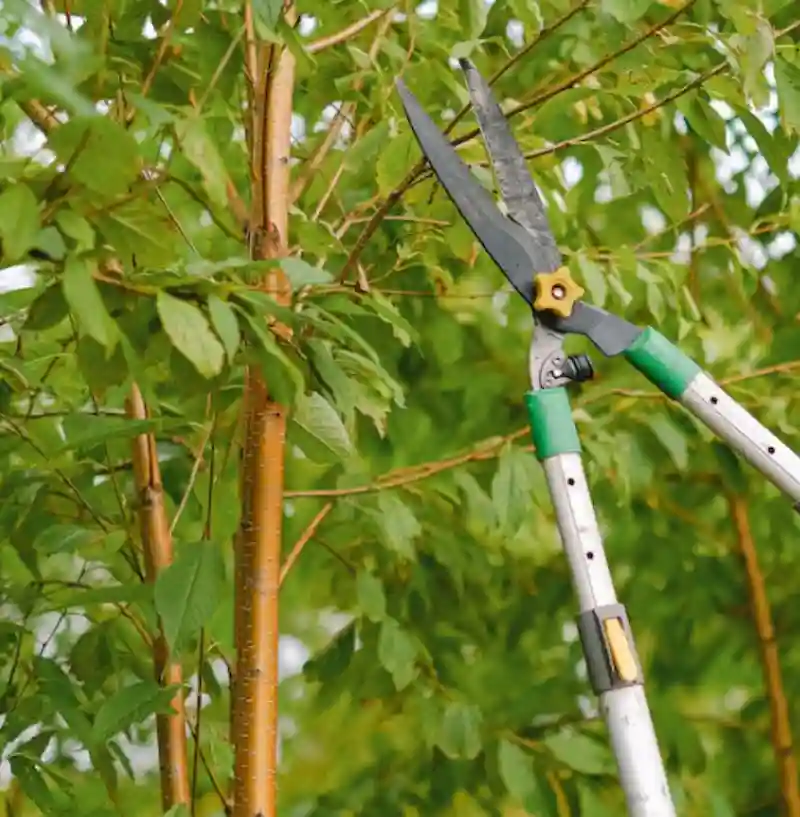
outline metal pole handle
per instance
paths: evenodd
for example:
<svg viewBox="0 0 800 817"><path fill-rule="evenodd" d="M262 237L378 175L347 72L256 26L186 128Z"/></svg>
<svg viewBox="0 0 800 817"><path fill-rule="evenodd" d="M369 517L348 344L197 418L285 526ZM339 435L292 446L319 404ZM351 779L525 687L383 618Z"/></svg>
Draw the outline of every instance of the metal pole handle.
<svg viewBox="0 0 800 817"><path fill-rule="evenodd" d="M580 608L579 629L590 680L599 699L600 709L608 728L630 817L676 817L662 760L643 685L643 675L625 608L617 600L580 455L580 445L565 389L557 388L530 392L526 397L537 456L542 463L556 514L558 529L568 560Z"/></svg>

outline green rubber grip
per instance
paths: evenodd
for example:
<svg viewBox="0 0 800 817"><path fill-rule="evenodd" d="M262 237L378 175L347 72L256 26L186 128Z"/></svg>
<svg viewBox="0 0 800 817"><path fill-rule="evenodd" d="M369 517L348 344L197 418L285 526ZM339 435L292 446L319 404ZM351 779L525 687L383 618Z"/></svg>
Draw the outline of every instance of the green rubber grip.
<svg viewBox="0 0 800 817"><path fill-rule="evenodd" d="M699 365L686 355L666 338L651 327L645 329L632 345L624 353L626 359L665 394L676 400L680 398L697 375L702 371Z"/></svg>
<svg viewBox="0 0 800 817"><path fill-rule="evenodd" d="M525 397L531 428L531 434L537 458L541 461L562 454L580 452L581 448L576 426L574 422L567 392L563 387L528 392Z"/></svg>

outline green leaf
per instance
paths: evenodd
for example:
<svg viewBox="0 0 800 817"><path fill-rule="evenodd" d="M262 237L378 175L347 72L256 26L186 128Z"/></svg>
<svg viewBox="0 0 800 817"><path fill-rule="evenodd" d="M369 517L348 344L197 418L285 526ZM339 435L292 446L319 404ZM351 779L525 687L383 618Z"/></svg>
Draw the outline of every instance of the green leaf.
<svg viewBox="0 0 800 817"><path fill-rule="evenodd" d="M228 174L223 159L206 129L204 120L196 115L190 115L174 124L176 135L186 159L200 171L204 186L212 202L221 208L228 208L227 189Z"/></svg>
<svg viewBox="0 0 800 817"><path fill-rule="evenodd" d="M779 113L784 127L788 132L800 133L800 68L786 60L779 53L775 59L774 64L776 85L779 101Z"/></svg>
<svg viewBox="0 0 800 817"><path fill-rule="evenodd" d="M395 305L377 291L372 291L363 301L379 318L391 327L394 337L401 342L403 346L408 347L414 341L418 340L419 334L415 328L402 316Z"/></svg>
<svg viewBox="0 0 800 817"><path fill-rule="evenodd" d="M212 294L207 301L212 324L217 334L223 343L229 362L233 363L240 341L240 332L235 312L227 302Z"/></svg>
<svg viewBox="0 0 800 817"><path fill-rule="evenodd" d="M65 298L81 329L105 348L109 352L113 351L119 337L118 328L108 311L93 276L94 266L89 260L70 257L65 264L63 280L62 284Z"/></svg>
<svg viewBox="0 0 800 817"><path fill-rule="evenodd" d="M23 326L23 331L34 332L40 332L54 327L63 321L68 314L69 309L61 286L55 284L46 288L31 305L25 322Z"/></svg>
<svg viewBox="0 0 800 817"><path fill-rule="evenodd" d="M147 432L166 428L171 424L160 419L133 420L126 417L100 416L84 413L64 415L62 426L66 438L56 451L61 452L73 450L78 448L92 446L113 440L126 439Z"/></svg>
<svg viewBox="0 0 800 817"><path fill-rule="evenodd" d="M475 705L457 701L448 703L442 718L437 739L437 744L444 754L453 759L473 759L477 757L482 748L481 728L483 719L480 709Z"/></svg>
<svg viewBox="0 0 800 817"><path fill-rule="evenodd" d="M502 740L498 745L498 768L500 776L510 794L523 805L528 812L534 813L538 810L541 798L538 781L533 771L532 759L523 749L507 740Z"/></svg>
<svg viewBox="0 0 800 817"><path fill-rule="evenodd" d="M45 554L50 554L60 552L74 552L87 543L103 537L102 532L81 526L62 524L56 524L42 530L36 537L33 543L35 549Z"/></svg>
<svg viewBox="0 0 800 817"><path fill-rule="evenodd" d="M356 141L347 152L344 162L348 170L355 171L366 165L373 165L379 153L389 139L389 122L385 118L367 131L365 135Z"/></svg>
<svg viewBox="0 0 800 817"><path fill-rule="evenodd" d="M483 32L487 22L489 8L483 0L459 0L459 18L463 25L462 32L463 39L471 41L478 39Z"/></svg>
<svg viewBox="0 0 800 817"><path fill-rule="evenodd" d="M67 173L69 178L104 196L112 197L126 193L139 176L140 160L138 145L131 131L119 124L114 118L106 116L76 116L52 131L48 139L48 146L68 168Z"/></svg>
<svg viewBox="0 0 800 817"><path fill-rule="evenodd" d="M213 332L207 320L199 308L188 302L174 297L162 291L157 295L157 309L164 329L177 350L183 354L195 367L202 376L210 378L220 373L224 364L225 350Z"/></svg>
<svg viewBox="0 0 800 817"><path fill-rule="evenodd" d="M727 151L727 144L725 122L707 102L699 94L692 97L682 97L676 103L678 108L686 118L689 124L699 136L710 144L723 151Z"/></svg>
<svg viewBox="0 0 800 817"><path fill-rule="evenodd" d="M75 249L79 252L84 252L90 250L94 247L94 230L91 225L84 217L79 215L73 210L68 210L59 210L56 216L56 223L61 231L67 238L71 238L75 243Z"/></svg>
<svg viewBox="0 0 800 817"><path fill-rule="evenodd" d="M576 276L582 281L590 297L592 304L602 308L605 304L608 293L608 287L604 270L593 260L582 253L577 255L577 262L580 272L580 276Z"/></svg>
<svg viewBox="0 0 800 817"><path fill-rule="evenodd" d="M655 413L647 418L646 422L654 434L664 447L678 470L685 470L688 464L688 446L685 436L671 420L662 414Z"/></svg>
<svg viewBox="0 0 800 817"><path fill-rule="evenodd" d="M773 54L774 48L772 26L765 20L759 20L752 33L744 37L735 34L734 40L740 40L740 59L744 76L744 92L759 108L769 103L769 88L763 73L766 64Z"/></svg>
<svg viewBox="0 0 800 817"><path fill-rule="evenodd" d="M62 610L93 605L142 603L148 601L152 595L152 588L149 584L136 583L118 584L84 589L82 588L74 589L64 593L59 593L52 605L47 605L49 609L58 609Z"/></svg>
<svg viewBox="0 0 800 817"><path fill-rule="evenodd" d="M378 658L380 663L392 676L395 685L398 690L402 690L410 684L416 676L417 669L415 664L418 652L416 643L400 626L394 619L388 618L383 621L378 642Z"/></svg>
<svg viewBox="0 0 800 817"><path fill-rule="evenodd" d="M420 156L420 151L417 143L412 133L406 130L402 132L382 148L376 164L376 172L379 192L383 198L387 196L398 187Z"/></svg>
<svg viewBox="0 0 800 817"><path fill-rule="evenodd" d="M589 737L580 733L564 731L546 738L545 743L556 758L578 772L586 774L596 774L611 773L613 769L613 762L608 749Z"/></svg>
<svg viewBox="0 0 800 817"><path fill-rule="evenodd" d="M380 623L386 616L386 599L382 583L378 577L365 570L359 570L357 577L356 584L358 604L365 616L372 621Z"/></svg>
<svg viewBox="0 0 800 817"><path fill-rule="evenodd" d="M280 265L287 277L294 292L304 287L319 284L326 284L332 281L331 275L323 269L317 266L313 266L299 258L285 258L280 261Z"/></svg>
<svg viewBox="0 0 800 817"><path fill-rule="evenodd" d="M498 467L492 482L492 501L500 528L504 531L509 532L519 527L531 511L531 502L529 468L530 455L524 453L508 443L499 458Z"/></svg>
<svg viewBox="0 0 800 817"><path fill-rule="evenodd" d="M383 492L378 495L379 520L386 542L392 550L410 559L414 557L414 542L421 533L421 526L412 512L393 492Z"/></svg>
<svg viewBox="0 0 800 817"><path fill-rule="evenodd" d="M356 624L354 620L339 631L325 648L306 663L303 668L303 674L310 681L318 681L324 683L340 676L349 665L355 651L356 639Z"/></svg>
<svg viewBox="0 0 800 817"><path fill-rule="evenodd" d="M258 343L257 349L265 353L261 358L264 367L269 380L271 393L280 402L290 404L294 399L295 393L302 392L305 386L302 374L292 361L284 352L277 342L273 333L264 327L260 318L252 316L247 311L242 311L247 323ZM279 364L280 370L284 377L279 380L279 373L272 367L275 362Z"/></svg>
<svg viewBox="0 0 800 817"><path fill-rule="evenodd" d="M3 262L9 264L21 260L34 245L39 231L39 211L37 199L28 186L18 183L6 188L0 195L0 237Z"/></svg>
<svg viewBox="0 0 800 817"><path fill-rule="evenodd" d="M353 446L346 428L335 408L319 392L313 392L308 395L302 395L297 401L293 416L294 421L338 456L344 458L350 456L353 452Z"/></svg>
<svg viewBox="0 0 800 817"><path fill-rule="evenodd" d="M61 260L65 257L67 250L65 243L59 231L53 226L48 226L39 231L34 242L34 249L38 250L42 253L49 259L53 261Z"/></svg>
<svg viewBox="0 0 800 817"><path fill-rule="evenodd" d="M281 18L284 4L283 0L258 0L254 5L254 10L261 23L274 32L276 30L278 22Z"/></svg>
<svg viewBox="0 0 800 817"><path fill-rule="evenodd" d="M603 11L611 15L621 23L633 23L639 20L650 5L652 0L602 0L601 7Z"/></svg>
<svg viewBox="0 0 800 817"><path fill-rule="evenodd" d="M219 603L224 584L225 567L219 546L208 540L181 546L175 561L158 575L154 589L154 599L156 610L161 618L165 637L172 651L179 649L204 626L214 613Z"/></svg>
<svg viewBox="0 0 800 817"><path fill-rule="evenodd" d="M97 713L92 728L93 738L96 743L103 743L131 726L144 720L153 714L172 712L170 702L177 692L174 687L161 687L153 681L141 681L122 688L104 701Z"/></svg>
<svg viewBox="0 0 800 817"><path fill-rule="evenodd" d="M59 804L39 771L38 764L31 759L20 754L12 754L9 759L10 770L17 781L26 797L38 808L43 815L59 813Z"/></svg>

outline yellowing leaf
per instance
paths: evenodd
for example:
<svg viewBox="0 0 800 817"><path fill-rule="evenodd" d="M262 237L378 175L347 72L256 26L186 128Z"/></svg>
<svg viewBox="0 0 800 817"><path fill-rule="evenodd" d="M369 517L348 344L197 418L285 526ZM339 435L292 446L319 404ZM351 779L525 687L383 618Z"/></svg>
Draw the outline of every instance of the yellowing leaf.
<svg viewBox="0 0 800 817"><path fill-rule="evenodd" d="M162 291L157 296L157 309L163 327L176 349L182 353L195 367L200 374L208 379L220 373L224 362L224 348L213 332L207 320L199 308L183 300L174 297Z"/></svg>

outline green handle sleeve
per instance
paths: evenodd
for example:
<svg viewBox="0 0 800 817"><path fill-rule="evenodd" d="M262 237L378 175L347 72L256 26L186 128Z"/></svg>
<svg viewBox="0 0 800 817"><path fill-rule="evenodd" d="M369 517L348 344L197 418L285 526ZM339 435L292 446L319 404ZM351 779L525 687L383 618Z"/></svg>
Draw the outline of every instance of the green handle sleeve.
<svg viewBox="0 0 800 817"><path fill-rule="evenodd" d="M633 344L624 353L627 360L664 393L674 399L678 400L701 370L700 366L687 356L671 342L653 328L646 328Z"/></svg>

